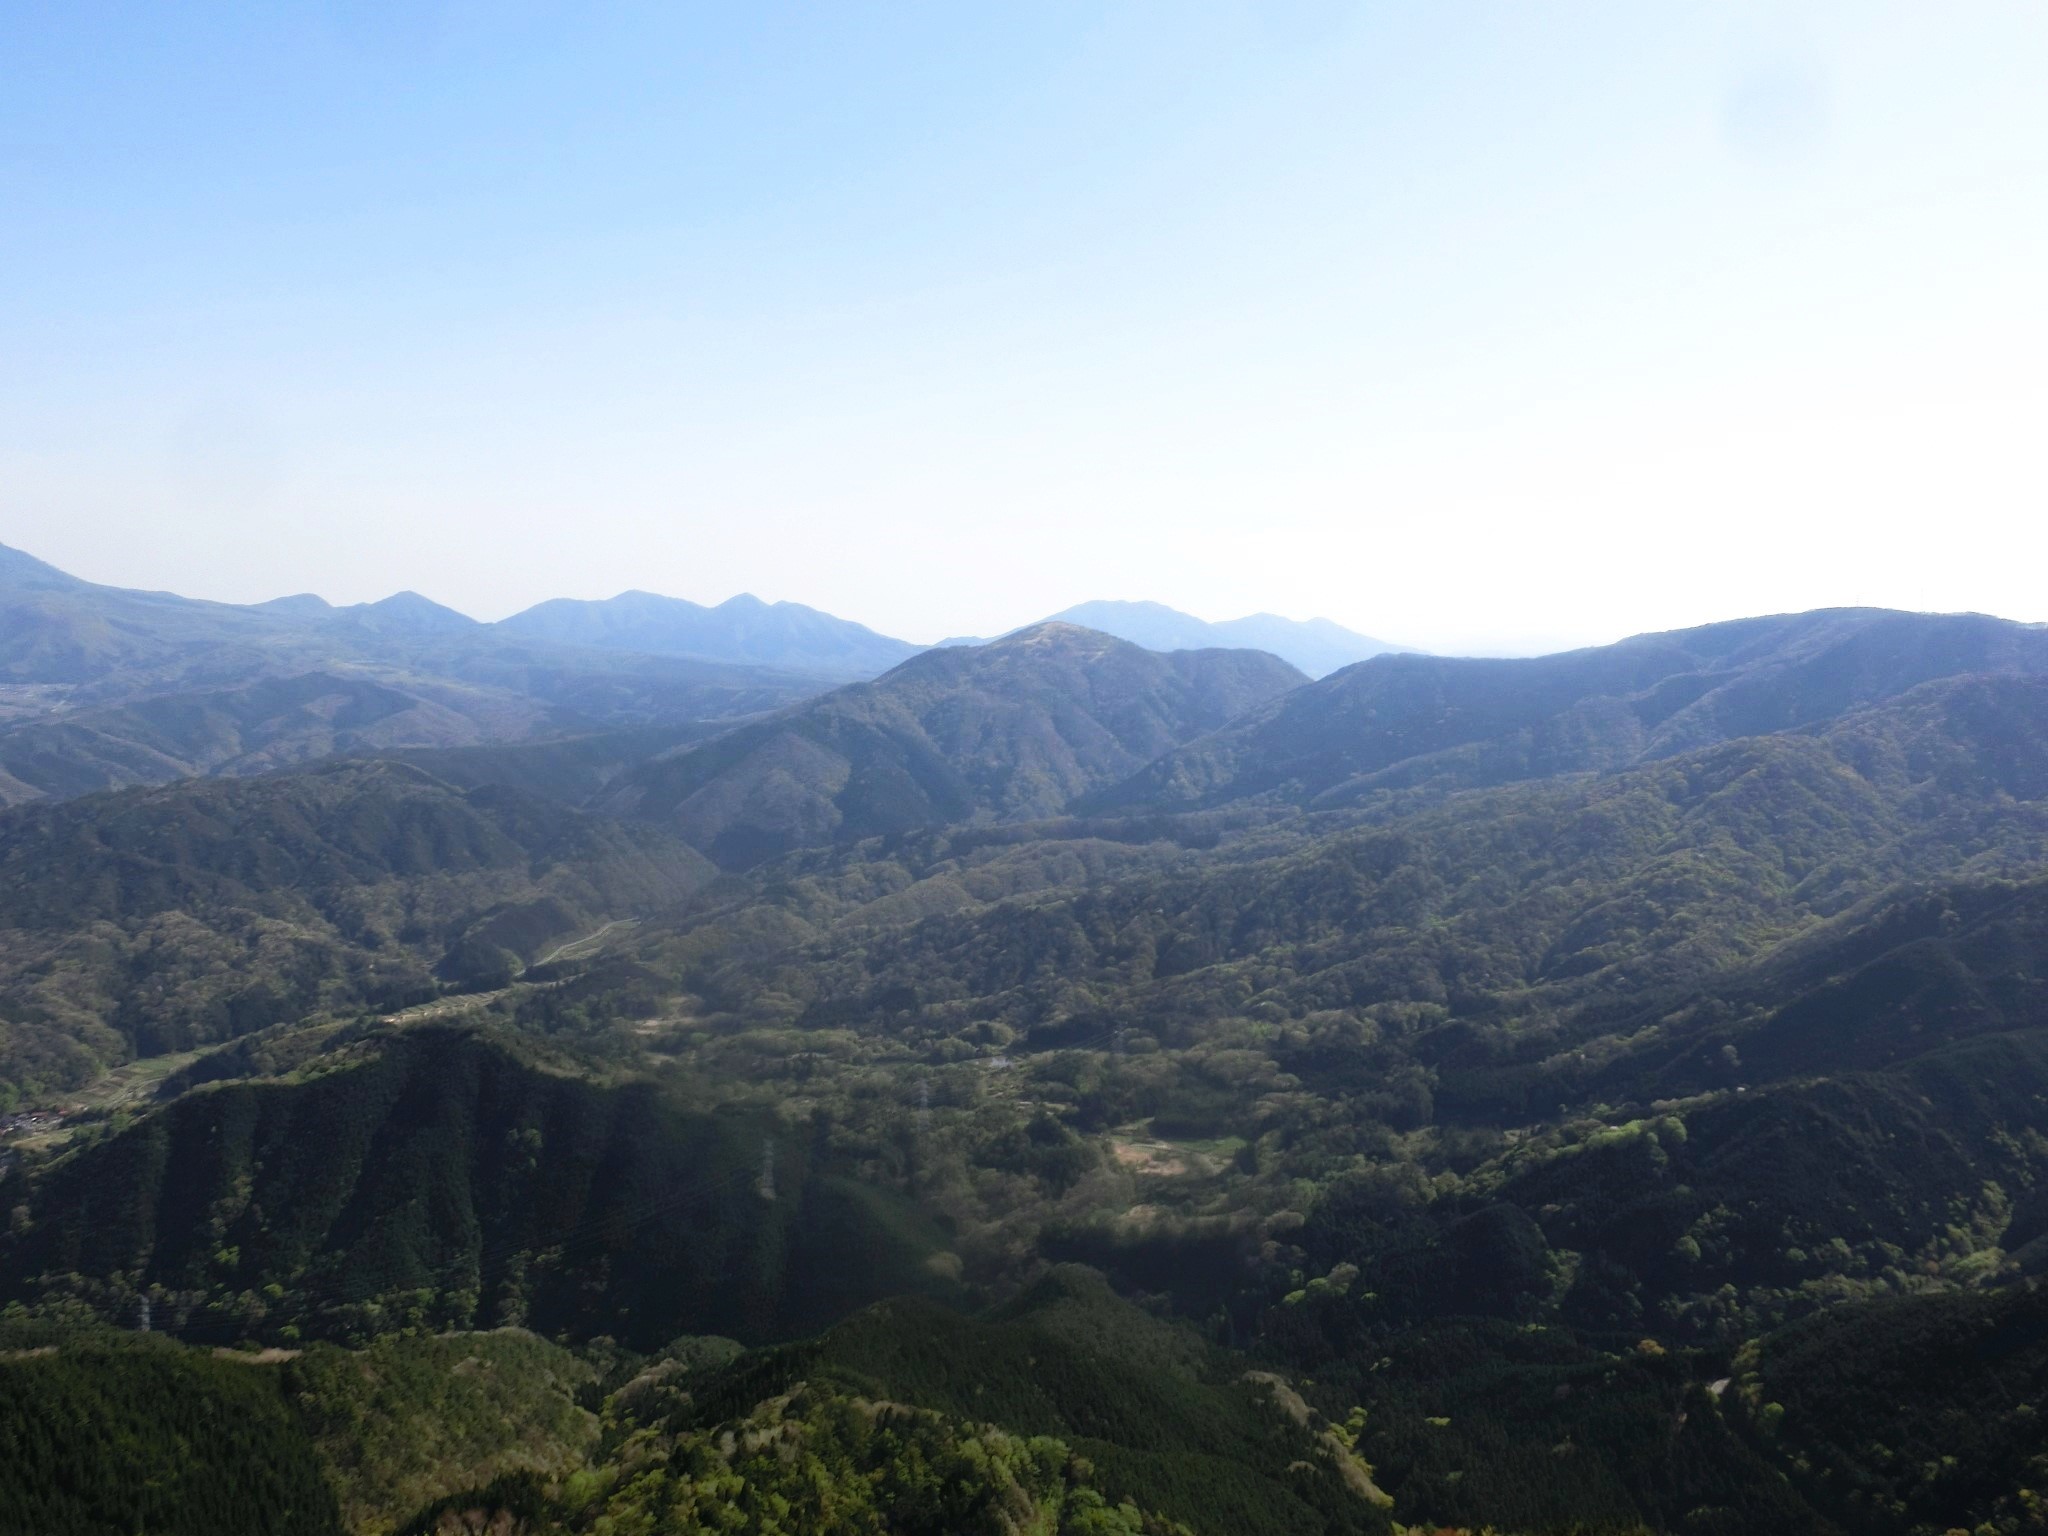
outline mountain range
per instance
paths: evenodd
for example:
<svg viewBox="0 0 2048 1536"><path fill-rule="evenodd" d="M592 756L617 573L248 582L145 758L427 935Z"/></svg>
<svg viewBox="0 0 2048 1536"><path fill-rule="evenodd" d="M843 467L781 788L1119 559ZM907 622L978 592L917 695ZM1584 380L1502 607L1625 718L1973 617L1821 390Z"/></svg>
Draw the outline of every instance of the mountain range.
<svg viewBox="0 0 2048 1536"><path fill-rule="evenodd" d="M496 628L504 633L562 644L656 655L694 656L721 661L786 668L815 675L865 679L916 655L920 647L884 636L857 624L793 602L766 603L745 593L712 607L632 590L604 601L548 600L499 622Z"/></svg>
<svg viewBox="0 0 2048 1536"><path fill-rule="evenodd" d="M1198 1536L1581 1531L1606 1536L2024 1536L2048 1470L2048 628L1977 615L1838 609L1749 618L1513 661L1376 653L1313 677L1266 647L1138 643L1065 620L891 659L868 633L786 605L546 604L525 627L476 625L410 595L343 611L304 598L248 609L90 587L20 556L0 563L4 686L0 890L0 1528L381 1536L693 1529ZM751 659L647 655L717 640Z"/></svg>
<svg viewBox="0 0 2048 1536"><path fill-rule="evenodd" d="M0 548L0 805L205 774L247 774L310 761L335 753L454 746L548 738L611 728L739 718L823 691L843 674L580 645L488 627L409 591L374 603L335 608L310 594L244 607L88 584L19 552Z"/></svg>
<svg viewBox="0 0 2048 1536"><path fill-rule="evenodd" d="M1935 679L1968 674L2037 675L2048 671L2048 626L2022 625L1979 615L1915 615L1875 609L1841 609L1733 622L1624 640L1615 645L1523 660L1384 655L1272 701L1210 736L1159 758L1138 780L1102 795L1093 804L1198 807L1267 796L1323 808L1359 801L1377 791L1419 784L1470 786L1621 767L1729 739L1807 729Z"/></svg>
<svg viewBox="0 0 2048 1536"><path fill-rule="evenodd" d="M888 671L923 649L799 604L739 596L713 607L637 591L603 601L553 600L487 625L413 592L340 608L309 592L244 606L86 583L26 554L0 545L0 805L205 774L258 773L338 753L489 745L648 725L675 728L745 717ZM1320 621L1304 627L1266 617L1213 627L1153 604L1093 604L1081 618L1154 650L1249 648L1302 657L1311 675L1378 645Z"/></svg>

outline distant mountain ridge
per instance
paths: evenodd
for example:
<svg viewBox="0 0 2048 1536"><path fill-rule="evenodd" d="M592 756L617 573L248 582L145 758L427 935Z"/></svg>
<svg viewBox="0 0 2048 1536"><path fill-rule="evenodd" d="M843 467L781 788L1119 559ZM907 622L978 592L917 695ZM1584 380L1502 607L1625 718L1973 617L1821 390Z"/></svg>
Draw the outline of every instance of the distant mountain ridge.
<svg viewBox="0 0 2048 1536"><path fill-rule="evenodd" d="M70 575L24 552L0 544L0 683L77 684L171 659L188 662L195 647L224 644L301 647L313 636L389 642L464 637L770 668L820 679L848 682L877 676L926 649L985 644L985 640L957 637L927 648L795 601L768 602L744 592L713 606L637 589L604 599L551 598L494 623L483 622L407 589L373 602L338 606L309 591L251 604L234 604L100 585ZM1042 620L1094 630L1152 650L1263 649L1315 679L1371 656L1411 650L1320 618L1299 621L1264 612L1214 624L1152 601L1097 600L1078 604Z"/></svg>
<svg viewBox="0 0 2048 1536"><path fill-rule="evenodd" d="M582 653L618 653L769 669L802 678L843 682L878 675L924 648L804 605L739 595L713 607L636 590L602 601L551 599L496 623L485 623L408 589L373 602L338 606L309 591L244 605L101 585L72 576L24 552L0 544L0 684L91 686L110 680L154 686L184 681L199 667L207 682L245 682L258 675L277 675L281 661L302 657L332 664L336 647L377 651L388 644L461 640L503 647L556 647Z"/></svg>
<svg viewBox="0 0 2048 1536"><path fill-rule="evenodd" d="M846 676L843 645L811 671L794 652L776 666L594 647L487 625L411 591L340 608L309 592L247 606L86 582L20 551L0 546L0 806L215 773L246 774L344 752L485 745L603 729L730 719L771 709L823 690Z"/></svg>
<svg viewBox="0 0 2048 1536"><path fill-rule="evenodd" d="M1737 737L1805 729L1932 680L1966 674L2048 672L2048 629L1982 616L1843 609L1737 620L1537 658L1447 658L1400 650L1331 623L1257 615L1214 625L1156 603L1093 602L969 652L965 641L924 649L801 604L737 596L713 607L637 590L602 601L556 599L487 625L413 592L341 608L307 592L248 607L96 585L0 545L0 805L207 774L255 773L339 754L471 748L625 732L566 771L608 808L665 806L741 864L810 842L963 819L1194 811L1250 800L1336 810L1390 790L1470 788L1568 772L1603 771ZM771 714L763 759L745 731L711 742L719 724ZM633 761L647 728L677 751ZM1139 701L1130 732L1095 712ZM1144 670L1136 655L1213 659ZM1233 681L1197 707L1190 701L1226 673Z"/></svg>
<svg viewBox="0 0 2048 1536"><path fill-rule="evenodd" d="M1071 624L1105 633L1151 650L1256 649L1276 655L1314 680L1373 655L1410 652L1409 648L1360 634L1321 617L1300 622L1265 612L1221 622L1207 621L1152 601L1097 600L1077 604L1040 622ZM942 646L977 645L986 641L963 637L941 641Z"/></svg>
<svg viewBox="0 0 2048 1536"><path fill-rule="evenodd" d="M793 601L769 603L744 592L713 607L635 589L606 600L552 599L501 620L494 628L514 635L600 649L695 657L780 667L851 678L874 676L916 654L922 648Z"/></svg>

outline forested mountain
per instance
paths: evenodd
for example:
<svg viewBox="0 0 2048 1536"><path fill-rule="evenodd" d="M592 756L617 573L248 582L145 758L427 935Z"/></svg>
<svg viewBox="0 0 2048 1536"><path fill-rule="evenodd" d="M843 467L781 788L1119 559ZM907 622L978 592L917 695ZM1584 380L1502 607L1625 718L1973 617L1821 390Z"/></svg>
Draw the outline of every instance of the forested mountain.
<svg viewBox="0 0 2048 1536"><path fill-rule="evenodd" d="M343 1536L336 1492L325 1478L311 1437L297 1424L273 1374L171 1345L94 1339L0 1351L0 1528L10 1536L92 1536L116 1530L200 1536L229 1531L266 1532L281 1536Z"/></svg>
<svg viewBox="0 0 2048 1536"><path fill-rule="evenodd" d="M706 1425L805 1381L857 1387L960 1420L988 1419L1022 1435L1055 1437L1089 1460L1089 1478L1112 1505L1126 1502L1192 1527L1219 1526L1244 1533L1376 1529L1383 1525L1385 1498L1343 1439L1289 1412L1293 1394L1285 1379L1244 1372L1186 1330L1148 1315L1115 1296L1099 1275L1080 1266L1059 1266L1005 1304L977 1318L913 1298L869 1308L812 1340L739 1358L694 1383L688 1416Z"/></svg>
<svg viewBox="0 0 2048 1536"><path fill-rule="evenodd" d="M525 698L419 681L404 689L364 677L314 672L210 692L157 695L114 706L69 711L0 730L0 804L42 798L62 799L106 789L166 783L185 777L263 772L346 753L519 739L579 723L575 714Z"/></svg>
<svg viewBox="0 0 2048 1536"><path fill-rule="evenodd" d="M466 788L494 785L540 796L564 806L587 806L595 803L622 772L689 745L721 735L732 728L731 722L715 718L572 734L533 741L438 748L415 748L379 753L387 760L408 762L445 781Z"/></svg>
<svg viewBox="0 0 2048 1536"><path fill-rule="evenodd" d="M1300 674L1265 653L1213 651L1160 655L1075 626L1046 624L986 646L927 651L870 684L854 686L623 775L606 799L607 808L670 826L724 864L743 866L790 848L955 822L1011 821L1053 815L1090 789L1115 781L1161 752L1301 683Z"/></svg>
<svg viewBox="0 0 2048 1536"><path fill-rule="evenodd" d="M581 1355L520 1330L390 1335L356 1351L323 1346L222 1359L161 1342L96 1338L0 1362L0 1439L26 1452L0 1465L0 1531L16 1512L61 1533L134 1528L212 1536L223 1530L414 1533L754 1530L841 1536L884 1530L915 1536L1002 1536L1025 1529L1085 1536L1166 1536L1218 1527L1257 1536L1309 1529L1384 1531L1384 1501L1340 1429L1321 1424L1282 1377L1235 1371L1197 1339L1118 1300L1089 1272L1067 1268L1004 1307L978 1317L904 1300L872 1307L800 1348L747 1353L721 1337L685 1336L646 1356L616 1347ZM128 1454L87 1479L87 1501L71 1493L97 1453L118 1437ZM59 1426L43 1426L21 1409L39 1399L58 1408ZM176 1396L177 1411L152 1418L150 1394ZM240 1483L220 1474L242 1462Z"/></svg>
<svg viewBox="0 0 2048 1536"><path fill-rule="evenodd" d="M408 657L404 664L359 666L343 659L319 670L268 675L254 668L254 682L194 691L146 691L98 705L42 698L0 720L0 806L211 774L242 775L318 761L329 756L496 744L558 744L568 739L650 727L674 740L700 725L723 725L819 692L823 682L742 668L644 658L522 653L496 647Z"/></svg>
<svg viewBox="0 0 2048 1536"><path fill-rule="evenodd" d="M920 647L879 634L863 626L793 602L767 603L743 593L711 608L639 590L601 601L552 599L500 621L496 628L505 634L577 646L771 666L809 674L851 678L871 677L915 655Z"/></svg>
<svg viewBox="0 0 2048 1536"><path fill-rule="evenodd" d="M1156 1036L1271 1002L1285 1015L1330 1008L1399 1008L1417 1023L1473 1013L1496 1025L1513 1019L1516 1052L1578 1046L1576 1016L1607 1020L1625 998L1664 998L1913 880L2014 876L2040 868L2048 832L2048 678L1959 680L1844 718L1824 733L1748 738L1612 774L1503 786L1371 817L1262 825L1201 858L1108 850L1090 856L1097 879L1035 879L1024 866L1071 857L1082 822L1056 840L991 848L946 836L888 852L889 880L877 882L875 849L838 857L789 890L806 922L799 996L841 1015L871 996L927 992L945 1001L932 1026L950 1032L984 1019L1023 1029L1053 1028L1065 1014L1100 1014ZM1945 722L1939 755L1921 730L1931 718Z"/></svg>
<svg viewBox="0 0 2048 1536"><path fill-rule="evenodd" d="M1389 655L1342 670L1162 759L1095 801L1100 807L1212 806L1251 797L1326 807L1355 802L1381 788L1426 784L1462 787L1623 766L1724 740L1811 727L1934 679L1971 674L2036 674L2048 669L2048 628L1974 615L1935 616L1876 610L1825 610L1638 637L1610 646L1537 658L1506 660Z"/></svg>
<svg viewBox="0 0 2048 1536"><path fill-rule="evenodd" d="M434 996L442 983L476 986L503 979L548 946L614 917L670 905L710 875L700 856L660 834L590 820L510 789L461 790L400 764L367 763L240 781L200 781L20 809L0 818L0 1085L11 1097L31 1087L73 1085L128 1057L186 1050L313 1013L392 1007Z"/></svg>
<svg viewBox="0 0 2048 1536"><path fill-rule="evenodd" d="M703 1115L672 1104L650 1083L606 1087L468 1032L425 1026L338 1043L324 1072L298 1083L228 1083L183 1097L140 1124L79 1151L27 1194L27 1215L0 1244L0 1285L13 1295L41 1285L88 1296L117 1313L154 1294L168 1310L161 1325L197 1338L367 1339L396 1327L519 1324L583 1339L599 1332L648 1350L691 1328L755 1340L807 1333L877 1296L948 1283L924 1265L937 1236L811 1163L809 1143L756 1116Z"/></svg>
<svg viewBox="0 0 2048 1536"><path fill-rule="evenodd" d="M166 1488L228 1530L605 1534L670 1529L1172 1533L1473 1531L1686 1536L2023 1536L2043 1522L2042 1298L2048 1285L2048 631L1992 619L1849 610L1741 621L1526 662L1382 655L1315 682L1259 651L1152 651L1069 624L915 656L886 674L738 723L640 713L653 673L616 672L610 728L391 749L379 710L421 708L354 682L239 685L233 701L128 703L94 742L212 742L200 769L279 763L321 728L361 758L22 807L0 816L0 1073L21 1110L80 1100L60 1127L31 1115L0 1143L0 1501L58 1530L178 1526ZM614 682L467 632L379 642L537 703ZM118 1443L122 1472L61 1498L10 1502ZM165 1390L206 1406L158 1428L137 1405ZM10 1395L55 1404L59 1437Z"/></svg>

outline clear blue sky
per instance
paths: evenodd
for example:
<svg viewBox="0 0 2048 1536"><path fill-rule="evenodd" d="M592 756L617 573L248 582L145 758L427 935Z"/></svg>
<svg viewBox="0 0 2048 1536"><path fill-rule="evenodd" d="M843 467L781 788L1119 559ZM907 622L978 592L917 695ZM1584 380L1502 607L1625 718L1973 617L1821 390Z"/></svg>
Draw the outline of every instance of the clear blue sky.
<svg viewBox="0 0 2048 1536"><path fill-rule="evenodd" d="M410 586L489 618L542 598L644 587L713 602L739 590L809 602L915 639L998 630L1086 597L1152 597L1215 619L1266 608L1440 649L1527 649L1745 613L1852 601L2048 617L2048 6L1370 3L542 4L12 4L0 22L0 538L94 579L246 601L306 588L351 601Z"/></svg>

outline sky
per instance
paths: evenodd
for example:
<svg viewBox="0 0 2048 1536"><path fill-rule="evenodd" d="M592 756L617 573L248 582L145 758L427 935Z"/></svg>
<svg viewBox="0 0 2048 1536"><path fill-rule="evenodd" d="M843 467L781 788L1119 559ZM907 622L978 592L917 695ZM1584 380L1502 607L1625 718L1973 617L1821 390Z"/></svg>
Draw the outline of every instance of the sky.
<svg viewBox="0 0 2048 1536"><path fill-rule="evenodd" d="M648 589L712 603L740 591L808 603L913 640L998 632L1088 598L1155 599L1214 620L1268 610L1443 652L1523 653L1740 615L1851 603L2048 618L2048 5L1266 1L557 4L534 0L151 5L14 0L0 10L0 539L92 580L242 602L310 589L342 603L412 588L486 619L550 598Z"/></svg>

